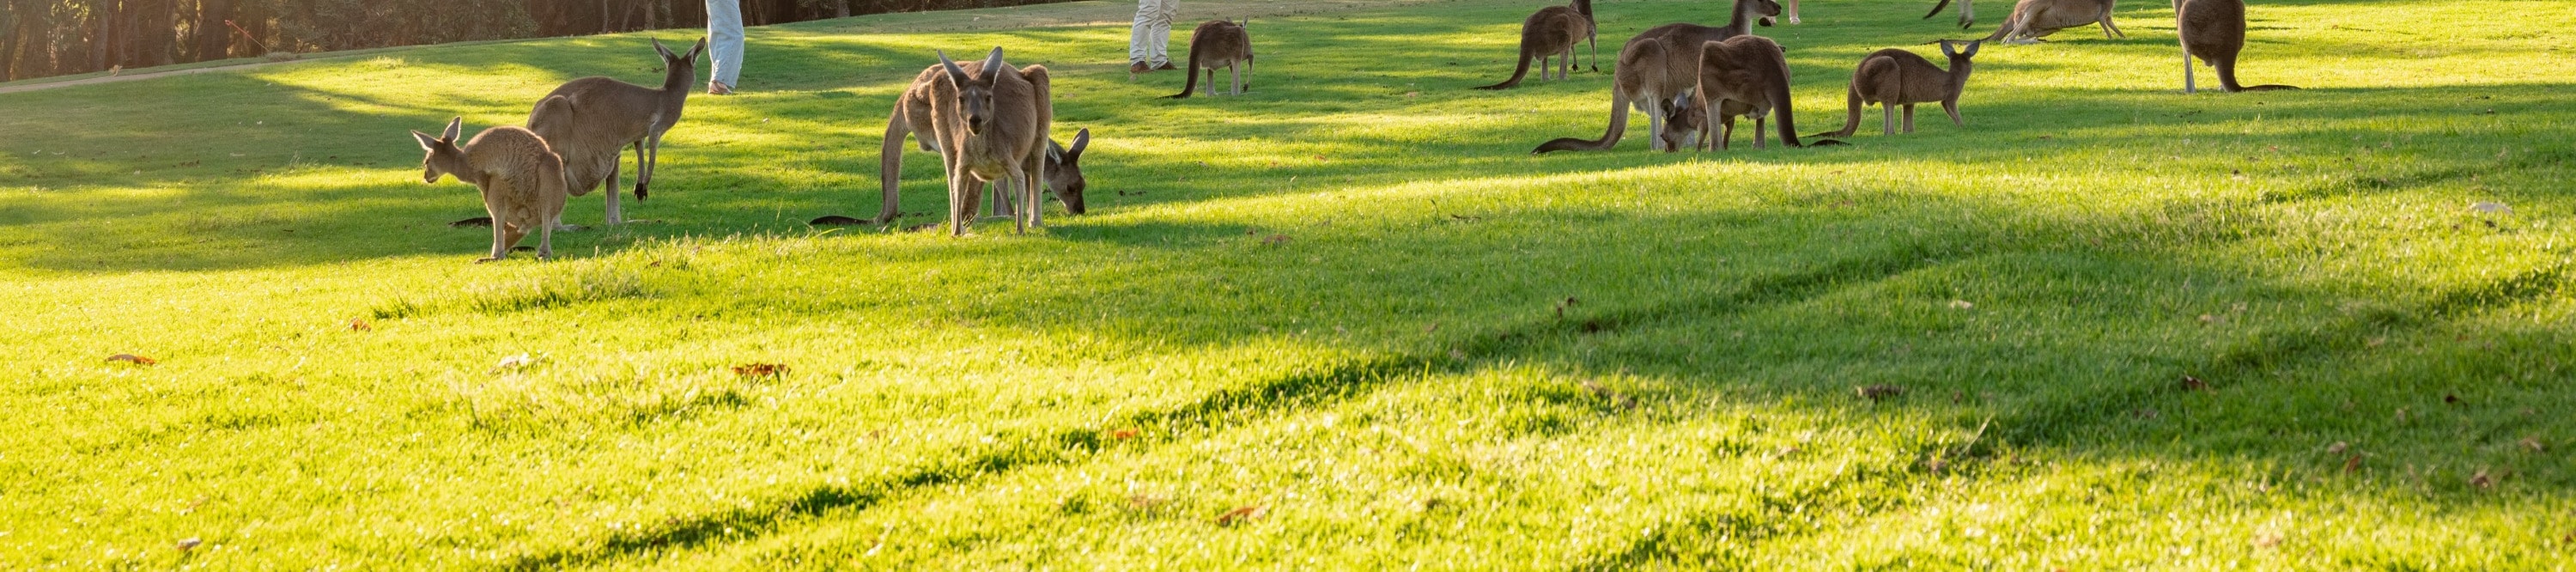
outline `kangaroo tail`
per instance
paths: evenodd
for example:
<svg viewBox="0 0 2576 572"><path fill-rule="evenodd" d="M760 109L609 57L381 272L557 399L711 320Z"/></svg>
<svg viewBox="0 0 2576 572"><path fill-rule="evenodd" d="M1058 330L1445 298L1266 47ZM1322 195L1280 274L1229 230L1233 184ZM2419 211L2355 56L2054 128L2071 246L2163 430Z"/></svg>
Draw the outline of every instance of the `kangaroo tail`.
<svg viewBox="0 0 2576 572"><path fill-rule="evenodd" d="M1865 104L1859 90L1859 84L1862 80L1860 74L1856 72L1851 84L1847 89L1847 108L1846 124L1839 131L1820 132L1809 137L1851 137L1856 131L1865 109Z"/></svg>
<svg viewBox="0 0 2576 572"><path fill-rule="evenodd" d="M1791 98L1789 70L1784 51L1775 45L1770 49L1774 65L1766 66L1765 74L1770 76L1769 89L1774 108L1775 120L1779 123L1778 132L1784 144L1794 148L1816 146L1845 145L1841 141L1830 139L1821 139L1811 144L1804 144L1799 141L1794 121L1794 106ZM1850 100L1854 105L1858 105L1859 100L1855 97Z"/></svg>
<svg viewBox="0 0 2576 572"><path fill-rule="evenodd" d="M1927 14L1923 16L1923 19L1929 19L1943 11L1949 4L1951 0L1940 0Z"/></svg>
<svg viewBox="0 0 2576 572"><path fill-rule="evenodd" d="M1199 78L1202 48L1209 40L1205 34L1194 33L1189 58L1189 66L1183 69L1187 78L1184 91L1167 97L1173 99L1182 99L1190 97L1195 90L1195 86Z"/></svg>
<svg viewBox="0 0 2576 572"><path fill-rule="evenodd" d="M1630 103L1625 92L1613 87L1613 107L1607 131L1601 139L1587 140L1576 138L1562 138L1551 140L1534 149L1532 154L1543 154L1555 151L1574 150L1605 150L1613 148L1622 137L1629 112Z"/></svg>
<svg viewBox="0 0 2576 572"><path fill-rule="evenodd" d="M1536 38L1532 37L1534 30L1525 30L1522 39L1516 70L1510 78L1498 84L1476 87L1481 90L1498 90L1512 88L1519 84L1524 78L1531 65Z"/></svg>
<svg viewBox="0 0 2576 572"><path fill-rule="evenodd" d="M881 147L880 176L883 205L879 215L872 223L880 224L892 221L899 216L898 195L902 163L903 139L910 133L907 106L899 99L888 121ZM928 137L932 134L924 133L920 136Z"/></svg>
<svg viewBox="0 0 2576 572"><path fill-rule="evenodd" d="M2235 69L2235 61L2216 62L2215 67L2224 91L2229 92L2291 90L2302 89L2295 86L2272 84L2249 86L2242 86L2236 78Z"/></svg>

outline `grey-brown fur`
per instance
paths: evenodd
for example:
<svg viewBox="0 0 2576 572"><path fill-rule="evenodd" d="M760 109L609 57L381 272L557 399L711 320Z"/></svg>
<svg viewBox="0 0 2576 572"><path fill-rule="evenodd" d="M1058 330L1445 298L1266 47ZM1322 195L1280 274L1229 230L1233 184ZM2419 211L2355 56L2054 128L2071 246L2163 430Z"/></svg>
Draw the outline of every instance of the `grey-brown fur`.
<svg viewBox="0 0 2576 572"><path fill-rule="evenodd" d="M1551 79L1547 59L1555 56L1559 62L1554 79L1567 79L1575 65L1575 48L1579 42L1592 41L1597 32L1590 10L1590 0L1575 0L1571 6L1549 6L1534 13L1525 20L1521 33L1516 69L1510 78L1500 83L1475 88L1489 90L1507 89L1516 86L1524 79L1534 59L1540 64L1541 80ZM1596 62L1593 69L1597 72L1597 43L1594 58Z"/></svg>
<svg viewBox="0 0 2576 572"><path fill-rule="evenodd" d="M1696 75L1697 86L1693 94L1697 104L1707 108L1707 116L1725 123L1731 133L1732 116L1723 105L1730 101L1750 106L1739 113L1753 117L1756 130L1753 139L1756 149L1764 147L1765 114L1776 115L1781 140L1790 147L1803 147L1795 131L1793 102L1790 96L1790 77L1784 51L1775 41L1758 36L1745 35L1703 43ZM1711 124L1703 122L1700 147L1703 151L1715 142L1722 150L1726 141L1709 133Z"/></svg>
<svg viewBox="0 0 2576 572"><path fill-rule="evenodd" d="M1748 34L1755 21L1768 22L1781 13L1781 7L1775 0L1735 0L1728 25L1715 27L1684 23L1667 24L1650 29L1632 38L1622 47L1614 74L1613 105L1609 128L1600 139L1559 138L1542 144L1533 151L1534 155L1563 150L1606 150L1614 147L1624 135L1630 106L1646 114L1650 122L1650 146L1662 149L1666 107L1677 98L1696 89L1701 46L1708 42Z"/></svg>
<svg viewBox="0 0 2576 572"><path fill-rule="evenodd" d="M2224 91L2232 92L2300 89L2294 86L2272 84L2268 85L2242 86L2234 74L2238 56L2244 46L2247 29L2244 0L2175 0L2180 41L2185 51L2184 66L2185 92L2190 93L2197 91L2190 63L2192 58L2197 57L2214 67Z"/></svg>
<svg viewBox="0 0 2576 572"><path fill-rule="evenodd" d="M1045 179L1047 132L1051 126L1052 112L1048 70L1038 64L1015 70L1004 62L1002 49L996 46L973 74L940 53L943 78L931 84L930 126L947 171L950 189L949 230L953 236L963 236L987 183L1009 181L1016 184L1020 204L1031 207L1019 210L1014 220L1019 232L1042 224L1040 185Z"/></svg>
<svg viewBox="0 0 2576 572"><path fill-rule="evenodd" d="M944 64L934 64L924 68L906 90L899 95L890 115L881 145L880 172L882 207L877 217L863 220L832 216L815 219L812 224L888 223L900 216L898 192L901 175L903 140L911 135L923 151L940 152L939 140L935 130L933 109L943 82L948 81ZM1078 160L1089 141L1088 130L1078 131L1074 146L1063 154L1067 160L1047 165L1047 189L1066 205L1070 214L1085 214L1083 192L1087 185L1081 174ZM970 61L956 64L970 75L982 75L983 61ZM1007 208L999 187L994 190L995 212L1000 214ZM1049 140L1048 149L1062 148ZM1037 69L1023 69L1023 76ZM1050 161L1057 155L1050 152Z"/></svg>
<svg viewBox="0 0 2576 572"><path fill-rule="evenodd" d="M652 45L664 62L666 76L661 88L650 88L596 76L571 80L552 91L533 108L527 128L545 138L564 159L573 196L584 196L604 183L607 189L605 223L614 225L624 222L617 192L620 155L626 148L634 148L637 158L636 181L633 191L637 200L645 200L658 158L658 147L665 134L680 120L686 99L695 86L694 61L707 45L703 37L685 56L672 53L655 40Z"/></svg>
<svg viewBox="0 0 2576 572"><path fill-rule="evenodd" d="M1914 108L1916 104L1938 102L1956 125L1965 125L1956 106L1974 66L1972 58L1980 49L1982 41L1966 41L1964 50L1951 40L1939 40L1939 45L1951 65L1945 71L1922 56L1900 49L1885 49L1872 53L1859 64L1847 91L1848 112L1845 126L1830 136L1849 137L1855 133L1866 104L1878 104L1882 107L1884 135L1896 135L1895 114L1897 106L1903 108L1905 134L1914 132Z"/></svg>
<svg viewBox="0 0 2576 572"><path fill-rule="evenodd" d="M1190 65L1182 70L1188 75L1183 92L1167 97L1177 99L1190 97L1195 90L1202 69L1207 76L1213 94L1214 70L1219 67L1225 67L1233 77L1231 95L1241 95L1248 87L1247 76L1251 73L1254 57L1248 37L1248 20L1242 23L1219 20L1212 20L1199 25L1193 32L1189 56Z"/></svg>
<svg viewBox="0 0 2576 572"><path fill-rule="evenodd" d="M2113 20L2114 0L2019 0L1998 30L1981 40L1986 41L2000 40L2008 44L2038 43L2039 39L2065 29L2097 23L2108 38L2125 38L2125 33L2119 30ZM1959 0L1961 28L1974 26L1972 0ZM1925 18L1938 14L1951 0L1941 0Z"/></svg>
<svg viewBox="0 0 2576 572"><path fill-rule="evenodd" d="M486 129L464 145L455 144L461 133L461 116L448 124L440 137L416 131L410 132L425 151L423 181L431 184L448 175L478 187L492 222L493 239L489 255L478 263L505 259L512 248L532 230L540 236L537 257L551 258L551 232L558 223L566 200L567 183L562 162L545 141L529 130L513 126L498 126Z"/></svg>

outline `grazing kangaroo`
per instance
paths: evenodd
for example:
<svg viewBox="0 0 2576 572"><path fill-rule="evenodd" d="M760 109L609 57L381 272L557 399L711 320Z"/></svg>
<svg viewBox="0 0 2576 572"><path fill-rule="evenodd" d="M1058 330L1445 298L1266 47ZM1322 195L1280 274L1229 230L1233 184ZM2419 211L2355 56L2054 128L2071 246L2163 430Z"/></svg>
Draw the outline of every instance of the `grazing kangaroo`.
<svg viewBox="0 0 2576 572"><path fill-rule="evenodd" d="M1233 77L1231 95L1241 95L1248 88L1245 76L1251 72L1254 58L1247 33L1248 19L1242 23L1214 20L1203 23L1193 31L1189 56L1190 66L1184 70L1188 78L1183 92L1167 97L1175 99L1187 98L1193 93L1198 82L1200 70L1205 70L1213 94L1214 70L1219 67L1227 68ZM1240 70L1235 69L1238 63L1242 66Z"/></svg>
<svg viewBox="0 0 2576 572"><path fill-rule="evenodd" d="M674 54L655 40L651 43L664 62L666 77L661 88L649 88L598 76L575 79L560 86L539 101L528 118L528 129L543 137L563 157L573 196L584 196L604 182L607 189L605 220L610 226L624 222L617 193L620 155L625 148L634 148L637 159L634 198L644 200L657 163L660 140L681 118L686 98L696 84L694 62L707 46L703 38L685 55Z"/></svg>
<svg viewBox="0 0 2576 572"><path fill-rule="evenodd" d="M1047 130L1051 127L1052 113L1049 72L1041 65L1013 70L1004 62L1002 49L996 46L973 74L938 51L944 79L932 84L930 126L947 171L950 190L949 230L953 236L963 236L987 183L1007 182L1016 185L1020 204L1031 207L1019 210L1013 218L1018 232L1043 224L1039 185L1047 179L1045 169Z"/></svg>
<svg viewBox="0 0 2576 572"><path fill-rule="evenodd" d="M1782 11L1776 0L1736 0L1729 23L1719 28L1685 23L1667 24L1650 29L1632 38L1622 47L1614 74L1613 103L1609 127L1601 139L1558 138L1533 149L1533 155L1563 150L1604 150L1613 148L1624 135L1630 106L1646 114L1650 122L1650 146L1663 151L1666 105L1697 87L1700 51L1705 43L1748 34L1757 19L1766 25Z"/></svg>
<svg viewBox="0 0 2576 572"><path fill-rule="evenodd" d="M1693 99L1706 110L1706 117L1725 124L1730 138L1734 116L1741 115L1753 117L1755 132L1752 139L1757 149L1764 147L1765 126L1764 113L1776 115L1782 142L1793 148L1804 147L1795 131L1793 106L1790 94L1790 77L1784 51L1776 42L1759 36L1744 35L1703 43L1696 74L1697 86L1693 93L1677 99L1675 105L1681 105ZM1703 121L1700 126L1700 149L1705 150L1714 142L1722 150L1727 142L1711 133L1712 122ZM1728 102L1742 103L1743 107L1723 107ZM1840 144L1829 140L1817 145Z"/></svg>
<svg viewBox="0 0 2576 572"><path fill-rule="evenodd" d="M566 200L566 176L561 160L541 137L521 127L497 126L486 129L461 147L455 143L461 134L461 116L447 124L442 135L435 137L415 130L411 132L426 153L423 163L425 183L434 184L447 174L479 188L492 224L493 240L489 256L477 262L502 261L519 241L533 230L541 236L537 254L540 259L551 258L551 232L558 223Z"/></svg>
<svg viewBox="0 0 2576 572"><path fill-rule="evenodd" d="M1981 47L1982 40L1966 42L1963 50L1952 40L1937 41L1951 65L1946 72L1926 59L1909 51L1891 48L1877 51L1865 58L1855 71L1847 92L1848 112L1845 125L1841 130L1817 136L1849 137L1855 133L1866 104L1875 103L1882 107L1884 135L1896 135L1895 112L1898 105L1903 108L1905 134L1914 132L1914 106L1919 103L1939 102L1956 125L1964 125L1956 105L1974 66L1972 58Z"/></svg>
<svg viewBox="0 0 2576 572"><path fill-rule="evenodd" d="M2039 39L2065 29L2098 23L2108 38L2125 38L2125 32L2119 30L2113 20L2114 0L2019 0L1998 30L1981 41L1995 41L1999 39L2008 44L2037 44ZM1961 28L1974 26L1972 0L1959 0L1961 8ZM1925 18L1935 16L1951 0L1942 0Z"/></svg>
<svg viewBox="0 0 2576 572"><path fill-rule="evenodd" d="M2235 76L2236 59L2244 46L2246 33L2245 6L2243 0L2175 0L2179 37L2185 52L2185 93L2196 93L2191 61L2194 56L2214 67L2224 92L2283 90L2301 89L2295 86L2277 85L2242 86Z"/></svg>
<svg viewBox="0 0 2576 572"><path fill-rule="evenodd" d="M892 222L900 216L898 191L901 178L903 141L908 135L913 137L922 151L942 152L934 121L934 106L942 97L954 98L954 94L942 96L943 82L948 80L945 64L933 64L925 68L898 98L892 109L881 145L880 172L882 207L878 215L870 219L856 219L837 215L817 218L808 223L816 225L881 224ZM1048 189L1066 204L1071 214L1084 214L1083 192L1087 185L1078 166L1078 160L1089 141L1088 129L1077 132L1073 147L1065 152L1063 161L1048 165ZM979 60L957 64L970 75L981 75L984 63ZM1040 73L1044 68L1032 66L1019 70L1024 77ZM995 188L995 212L999 213L1006 203ZM1052 156L1060 147L1051 140L1047 144Z"/></svg>
<svg viewBox="0 0 2576 572"><path fill-rule="evenodd" d="M1589 41L1597 35L1588 0L1574 0L1574 6L1549 6L1538 11L1527 18L1522 29L1518 63L1514 74L1504 82L1475 88L1487 90L1507 89L1518 85L1529 70L1533 59L1539 61L1542 80L1550 79L1547 58L1557 56L1560 66L1554 79L1566 79L1575 65L1575 48L1578 41ZM1596 62L1593 69L1597 72L1597 42L1594 48Z"/></svg>
<svg viewBox="0 0 2576 572"><path fill-rule="evenodd" d="M1665 131L1660 137L1666 152L1676 152L1682 148L1695 146L1700 140L1699 135L1707 119L1706 110L1699 105L1676 105L1667 107L1664 119ZM1726 109L1730 111L1743 104L1735 102L1728 102ZM1681 99L1686 102L1689 97L1686 93Z"/></svg>

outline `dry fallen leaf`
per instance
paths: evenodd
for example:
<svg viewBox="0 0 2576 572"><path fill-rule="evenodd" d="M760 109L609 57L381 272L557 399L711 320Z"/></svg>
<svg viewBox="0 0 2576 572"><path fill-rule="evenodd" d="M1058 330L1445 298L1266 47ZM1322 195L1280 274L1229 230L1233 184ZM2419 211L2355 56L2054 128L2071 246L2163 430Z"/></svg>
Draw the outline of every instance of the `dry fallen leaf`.
<svg viewBox="0 0 2576 572"><path fill-rule="evenodd" d="M105 359L105 362L113 363L118 362L132 363L139 365L154 365L158 361L151 358L133 354L116 354Z"/></svg>
<svg viewBox="0 0 2576 572"><path fill-rule="evenodd" d="M1903 387L1884 385L1871 385L1856 388L1857 394L1862 398L1874 401L1901 395L1906 391Z"/></svg>
<svg viewBox="0 0 2576 572"><path fill-rule="evenodd" d="M202 544L202 540L195 537L190 537L178 541L176 546L179 551L186 551L192 549Z"/></svg>
<svg viewBox="0 0 2576 572"><path fill-rule="evenodd" d="M2253 542L2257 547L2270 548L2279 545L2283 540L2282 536L2275 534L2266 534L2257 537Z"/></svg>
<svg viewBox="0 0 2576 572"><path fill-rule="evenodd" d="M2201 379L2188 375L2181 376L2181 385L2184 390L2189 391L2205 391L2209 389L2209 385Z"/></svg>
<svg viewBox="0 0 2576 572"><path fill-rule="evenodd" d="M2347 457L2343 467L2343 472L2348 474L2356 472L2360 467L2362 458L2358 453Z"/></svg>
<svg viewBox="0 0 2576 572"><path fill-rule="evenodd" d="M1215 520L1216 524L1227 526L1259 517L1263 511L1262 507L1256 505L1235 508L1222 514Z"/></svg>
<svg viewBox="0 0 2576 572"><path fill-rule="evenodd" d="M783 364L763 363L751 363L742 365L733 366L731 370L739 376L748 377L776 377L784 375L790 370L789 366Z"/></svg>
<svg viewBox="0 0 2576 572"><path fill-rule="evenodd" d="M2340 454L2347 450L2349 446L2347 442L2338 441L2328 447L2326 451L2330 454Z"/></svg>
<svg viewBox="0 0 2576 572"><path fill-rule="evenodd" d="M2510 207L2504 204L2495 202L2477 202L2470 205L2470 210L2477 213L2486 214L2504 214L2508 215L2514 212Z"/></svg>
<svg viewBox="0 0 2576 572"><path fill-rule="evenodd" d="M2482 489L2491 488L2495 480L2486 469L2481 469L2470 477L2470 484Z"/></svg>
<svg viewBox="0 0 2576 572"><path fill-rule="evenodd" d="M1975 306L1973 303L1963 300L1955 300L1955 299L1949 303L1949 306L1954 309L1971 309Z"/></svg>
<svg viewBox="0 0 2576 572"><path fill-rule="evenodd" d="M2444 398L2445 403L2454 404L2458 404L2462 403L2462 400L2454 394L2446 394Z"/></svg>
<svg viewBox="0 0 2576 572"><path fill-rule="evenodd" d="M1427 334L1436 332L1441 325L1435 322L1426 326L1423 331Z"/></svg>
<svg viewBox="0 0 2576 572"><path fill-rule="evenodd" d="M350 330L363 332L372 331L372 326L364 318L353 318L348 325Z"/></svg>
<svg viewBox="0 0 2576 572"><path fill-rule="evenodd" d="M1111 438L1118 440L1126 440L1138 436L1139 432L1134 429L1119 429L1111 432Z"/></svg>
<svg viewBox="0 0 2576 572"><path fill-rule="evenodd" d="M2536 453L2545 451L2544 443L2535 437L2525 437L2519 441L2519 444L2527 448Z"/></svg>
<svg viewBox="0 0 2576 572"><path fill-rule="evenodd" d="M1263 239L1262 243L1266 245L1278 245L1287 243L1292 239L1288 236L1283 234L1273 234Z"/></svg>

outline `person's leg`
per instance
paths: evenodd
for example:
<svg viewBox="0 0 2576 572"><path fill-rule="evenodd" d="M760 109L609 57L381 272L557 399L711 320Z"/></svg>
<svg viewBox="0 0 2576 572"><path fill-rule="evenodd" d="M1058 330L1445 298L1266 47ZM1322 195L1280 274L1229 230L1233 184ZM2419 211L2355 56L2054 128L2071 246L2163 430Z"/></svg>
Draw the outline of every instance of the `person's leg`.
<svg viewBox="0 0 2576 572"><path fill-rule="evenodd" d="M730 93L736 85L743 60L744 33L740 12L740 0L707 0L709 48L711 62L709 92L714 93Z"/></svg>
<svg viewBox="0 0 2576 572"><path fill-rule="evenodd" d="M1132 26L1129 58L1131 63L1130 69L1131 73L1141 73L1153 69L1153 51L1148 48L1149 42L1153 40L1152 21L1160 15L1160 0L1139 0L1139 7Z"/></svg>
<svg viewBox="0 0 2576 572"><path fill-rule="evenodd" d="M1168 47L1172 24L1178 13L1179 0L1148 0L1156 3L1158 8L1157 15L1153 22L1153 40L1150 46L1150 63L1158 69L1174 69L1170 62Z"/></svg>

